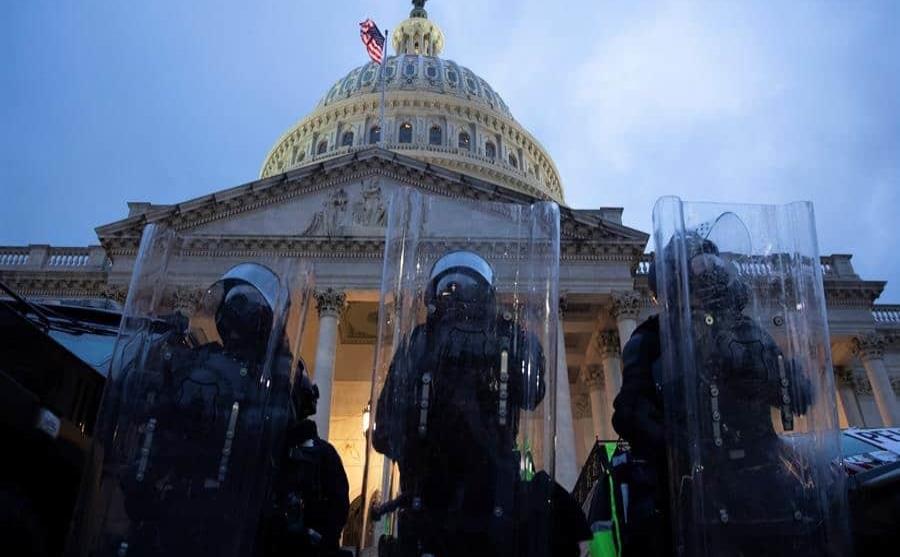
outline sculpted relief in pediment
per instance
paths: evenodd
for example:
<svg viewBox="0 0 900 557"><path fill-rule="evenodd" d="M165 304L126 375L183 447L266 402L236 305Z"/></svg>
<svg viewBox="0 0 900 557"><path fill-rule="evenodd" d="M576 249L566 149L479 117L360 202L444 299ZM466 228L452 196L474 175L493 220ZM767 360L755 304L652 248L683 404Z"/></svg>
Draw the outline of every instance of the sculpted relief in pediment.
<svg viewBox="0 0 900 557"><path fill-rule="evenodd" d="M362 187L351 196L343 187L331 192L323 201L321 210L314 214L310 223L301 235L310 236L381 235L386 222L386 211L381 188L377 179L370 179L363 182Z"/></svg>
<svg viewBox="0 0 900 557"><path fill-rule="evenodd" d="M314 236L323 237L357 236L378 237L383 236L387 218L387 207L392 186L384 184L379 178L368 178L359 182L346 184L306 195L258 209L220 218L192 229L192 233L232 236Z"/></svg>

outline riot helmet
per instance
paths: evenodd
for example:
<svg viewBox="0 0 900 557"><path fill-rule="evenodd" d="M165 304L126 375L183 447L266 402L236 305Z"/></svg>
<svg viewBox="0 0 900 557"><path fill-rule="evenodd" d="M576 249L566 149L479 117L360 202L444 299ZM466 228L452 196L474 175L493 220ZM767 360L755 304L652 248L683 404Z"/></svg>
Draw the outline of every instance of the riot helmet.
<svg viewBox="0 0 900 557"><path fill-rule="evenodd" d="M255 263L243 263L232 268L208 291L208 295L219 298L214 313L215 328L225 349L231 352L248 356L261 353L265 350L273 324L273 309L276 301L275 297L279 287L278 277L268 267Z"/></svg>
<svg viewBox="0 0 900 557"><path fill-rule="evenodd" d="M304 362L302 358L298 358L295 380L291 392L291 402L296 420L302 420L316 413L317 409L317 402L320 396L318 386L313 383L310 379Z"/></svg>
<svg viewBox="0 0 900 557"><path fill-rule="evenodd" d="M665 265L669 273L675 272L678 245L682 243L687 263L688 277L688 286L691 298L696 305L708 309L719 309L730 308L739 310L745 306L749 298L748 287L740 277L736 265L721 254L718 245L695 230L672 238L655 260L648 273L648 286L654 296L659 297L658 287L659 265ZM677 282L670 279L668 283L672 286Z"/></svg>
<svg viewBox="0 0 900 557"><path fill-rule="evenodd" d="M429 314L439 318L448 317L464 320L479 320L493 314L495 295L493 270L485 259L471 251L453 251L445 254L436 261L432 268L425 294L425 301Z"/></svg>

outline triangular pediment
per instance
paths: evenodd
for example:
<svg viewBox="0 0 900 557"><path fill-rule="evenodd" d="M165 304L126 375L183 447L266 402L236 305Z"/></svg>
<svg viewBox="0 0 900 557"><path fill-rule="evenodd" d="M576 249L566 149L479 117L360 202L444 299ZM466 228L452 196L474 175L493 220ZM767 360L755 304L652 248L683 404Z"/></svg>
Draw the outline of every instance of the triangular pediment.
<svg viewBox="0 0 900 557"><path fill-rule="evenodd" d="M322 162L173 205L131 204L132 214L127 218L95 229L102 244L109 254L134 252L146 223L159 222L201 237L258 239L276 243L281 239L292 242L302 239L317 241L339 240L345 242L355 239L370 242L383 238L387 207L393 190L402 186L412 186L434 194L484 201L531 203L538 199L473 177L377 148L372 148ZM563 207L561 211L563 242L614 244L628 252L641 252L647 240L646 234L604 218L598 211L578 211Z"/></svg>

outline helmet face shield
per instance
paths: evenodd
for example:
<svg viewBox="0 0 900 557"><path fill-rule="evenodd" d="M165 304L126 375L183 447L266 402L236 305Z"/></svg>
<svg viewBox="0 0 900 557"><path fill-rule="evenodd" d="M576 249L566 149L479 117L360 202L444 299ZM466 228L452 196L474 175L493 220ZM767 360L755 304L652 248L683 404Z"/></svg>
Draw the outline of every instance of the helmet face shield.
<svg viewBox="0 0 900 557"><path fill-rule="evenodd" d="M443 275L438 281L435 287L435 296L437 303L442 305L464 303L476 303L484 300L486 292L489 288L482 280L475 278L470 274L466 272L455 271Z"/></svg>
<svg viewBox="0 0 900 557"><path fill-rule="evenodd" d="M239 343L257 339L261 340L267 338L271 328L272 312L268 302L261 292L251 285L244 283L238 283L227 291L216 313L216 326L224 344Z"/></svg>
<svg viewBox="0 0 900 557"><path fill-rule="evenodd" d="M426 301L437 317L446 317L465 320L480 319L492 313L494 303L493 270L486 260L473 252L457 251L443 255L432 267Z"/></svg>

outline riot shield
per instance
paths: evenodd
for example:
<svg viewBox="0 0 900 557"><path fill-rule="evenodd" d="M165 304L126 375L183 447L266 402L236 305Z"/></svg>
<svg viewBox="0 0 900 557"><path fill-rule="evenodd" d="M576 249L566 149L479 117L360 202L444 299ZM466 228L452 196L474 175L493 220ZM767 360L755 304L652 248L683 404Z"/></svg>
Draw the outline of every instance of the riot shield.
<svg viewBox="0 0 900 557"><path fill-rule="evenodd" d="M75 553L93 556L245 556L253 554L274 461L289 420L290 390L312 281L308 267L301 261L287 258L236 261L223 271L203 270L212 273L205 278L183 273L180 259L187 256L194 239L157 225L146 226L137 257L96 428L93 453L97 480L86 487L79 513Z"/></svg>
<svg viewBox="0 0 900 557"><path fill-rule="evenodd" d="M660 321L672 515L677 554L688 556L818 556L847 554L846 505L822 276L811 203L777 206L688 203L676 198L661 198L654 209L656 291L662 310Z"/></svg>
<svg viewBox="0 0 900 557"><path fill-rule="evenodd" d="M466 201L426 195L404 187L393 196L388 221L372 399L374 411L371 424L366 495L380 489L381 497L366 519L374 523L379 555L451 557L461 555L508 556L553 555L551 544L566 537L552 530L552 510L565 511L567 502L577 510L577 504L562 497L554 480L554 421L558 305L559 211L554 203L527 205Z"/></svg>

